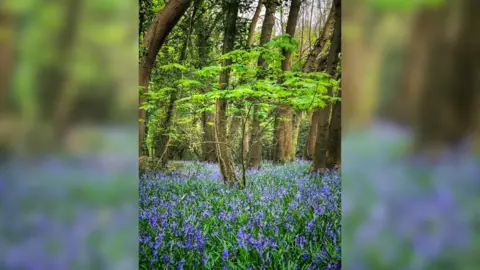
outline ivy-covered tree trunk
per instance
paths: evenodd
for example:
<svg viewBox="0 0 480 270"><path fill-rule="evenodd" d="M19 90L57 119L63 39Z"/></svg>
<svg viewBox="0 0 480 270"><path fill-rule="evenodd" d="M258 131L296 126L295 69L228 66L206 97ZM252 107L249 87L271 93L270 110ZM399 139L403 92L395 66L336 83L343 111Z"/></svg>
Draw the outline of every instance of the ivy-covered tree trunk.
<svg viewBox="0 0 480 270"><path fill-rule="evenodd" d="M248 162L248 167L260 167L262 158L262 145L261 143L263 134L261 124L262 120L260 116L261 108L259 105L254 105L253 112L253 117L251 133L250 148ZM260 45L263 45L270 41L272 34L273 29L275 22L275 14L277 6L277 2L274 0L265 0L264 3L266 8L264 20L262 26L262 30L260 40ZM260 56L258 60L258 67L259 69L257 79L261 80L265 78L268 65L264 58Z"/></svg>
<svg viewBox="0 0 480 270"><path fill-rule="evenodd" d="M317 172L322 172L326 169L328 138L329 121L332 104L330 102L322 109L320 109L320 115L317 127L317 134L314 159L312 171ZM334 31L332 37L327 66L327 74L334 75L338 60L338 55L341 49L341 0L334 0L333 4L336 11L335 14ZM329 86L327 95L332 96L332 90Z"/></svg>
<svg viewBox="0 0 480 270"><path fill-rule="evenodd" d="M168 35L186 11L193 0L169 0L156 16L152 24L147 31L144 38L144 43L143 45L146 51L145 55L141 58L141 62L139 66L139 85L142 89L140 90L145 94L148 90L148 86L152 70L154 68L157 54L165 41ZM138 112L139 120L139 155L141 156L143 152L143 145L145 134L145 111L140 108ZM146 99L140 95L139 98L139 104L142 104Z"/></svg>
<svg viewBox="0 0 480 270"><path fill-rule="evenodd" d="M274 163L283 163L292 160L292 156L291 155L293 147L293 130L292 123L293 111L290 105L282 104L277 107L277 113L275 121L275 146ZM294 37L301 4L301 0L292 0L289 13L286 29L286 34L288 34L292 37ZM288 72L292 70L292 52L287 50L283 49L283 54L285 58L282 62L282 71Z"/></svg>
<svg viewBox="0 0 480 270"><path fill-rule="evenodd" d="M215 129L218 163L224 182L233 185L237 180L235 172L233 156L229 147L227 128L227 99L221 98L216 101L216 114ZM236 24L238 16L239 0L232 0L227 4L226 21L224 35L223 54L226 54L234 49L234 40L236 33ZM220 74L219 84L220 89L226 89L229 82L230 68L225 68ZM225 59L222 64L223 67L229 66L233 63L231 59Z"/></svg>

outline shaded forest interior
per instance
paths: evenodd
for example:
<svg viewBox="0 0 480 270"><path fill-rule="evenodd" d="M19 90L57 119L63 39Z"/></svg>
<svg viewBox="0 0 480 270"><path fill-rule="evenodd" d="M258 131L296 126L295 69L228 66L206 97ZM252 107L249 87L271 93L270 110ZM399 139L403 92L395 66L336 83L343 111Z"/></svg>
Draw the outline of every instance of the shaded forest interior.
<svg viewBox="0 0 480 270"><path fill-rule="evenodd" d="M341 1L306 0L262 0L258 1L178 0L161 1L140 0L139 38L140 42L139 90L140 94L139 121L139 152L141 170L148 168L165 169L171 160L193 160L217 162L224 182L245 184L245 171L250 168L259 168L265 160L282 165L300 159L313 160L312 172L323 172L327 169L337 168L340 164L341 122L341 93L340 89L341 73ZM235 171L240 168L240 175Z"/></svg>

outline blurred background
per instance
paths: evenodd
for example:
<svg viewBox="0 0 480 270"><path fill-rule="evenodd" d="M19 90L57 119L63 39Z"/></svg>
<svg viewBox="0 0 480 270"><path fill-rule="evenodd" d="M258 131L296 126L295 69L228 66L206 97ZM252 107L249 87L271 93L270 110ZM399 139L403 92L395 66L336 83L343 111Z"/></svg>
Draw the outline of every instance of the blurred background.
<svg viewBox="0 0 480 270"><path fill-rule="evenodd" d="M480 163L478 158L480 137L480 39L478 27L480 23L480 2L473 0L448 1L444 0L345 0L342 20L343 28L343 105L342 170L343 182L342 197L343 219L342 244L343 266L347 269L478 269L480 246L480 215L478 211L480 204Z"/></svg>
<svg viewBox="0 0 480 270"><path fill-rule="evenodd" d="M0 269L135 269L138 264L137 202L138 198L137 137L138 11L136 2L109 0L20 0L22 1L0 1Z"/></svg>

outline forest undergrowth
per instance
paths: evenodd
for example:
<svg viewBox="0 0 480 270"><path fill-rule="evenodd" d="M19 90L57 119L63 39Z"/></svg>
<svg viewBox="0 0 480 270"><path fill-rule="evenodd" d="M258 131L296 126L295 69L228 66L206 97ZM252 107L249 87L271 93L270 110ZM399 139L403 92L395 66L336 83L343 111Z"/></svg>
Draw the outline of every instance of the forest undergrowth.
<svg viewBox="0 0 480 270"><path fill-rule="evenodd" d="M139 203L140 211L139 236L140 252L140 269L340 269L341 217L341 175L337 172L328 172L322 175L310 173L311 162L297 161L289 164L281 165L265 164L262 169L247 171L247 187L243 189L222 184L217 164L184 162L183 169L169 173L145 173L139 179L140 193Z"/></svg>

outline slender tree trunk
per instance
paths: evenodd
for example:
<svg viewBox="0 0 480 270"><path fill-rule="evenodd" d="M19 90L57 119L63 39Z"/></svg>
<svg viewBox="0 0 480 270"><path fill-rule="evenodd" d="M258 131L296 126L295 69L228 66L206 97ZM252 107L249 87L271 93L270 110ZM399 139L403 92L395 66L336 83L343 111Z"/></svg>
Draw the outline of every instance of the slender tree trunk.
<svg viewBox="0 0 480 270"><path fill-rule="evenodd" d="M227 99L219 98L216 103L216 122L215 129L217 145L217 154L220 171L224 182L232 185L237 181L232 154L229 146L227 130ZM226 23L224 34L223 54L226 54L234 49L234 41L236 33L236 25L238 16L239 0L232 0L227 4ZM230 68L226 68L220 74L220 81L219 79L220 89L226 89L229 82ZM229 66L233 63L231 59L225 59L222 64L223 67Z"/></svg>
<svg viewBox="0 0 480 270"><path fill-rule="evenodd" d="M215 141L215 128L214 124L215 120L215 116L213 112L203 112L202 115L202 124L204 132L203 137L203 141L207 142L211 142ZM216 150L216 145L212 143L204 143L206 144L202 144L202 149L203 153L202 157L203 161L211 162L215 162L217 161Z"/></svg>
<svg viewBox="0 0 480 270"><path fill-rule="evenodd" d="M258 4L251 22L249 29L249 33L247 41L247 47L250 47L253 41L255 34L255 30L259 19L263 4L263 2L264 1L260 0L258 2Z"/></svg>
<svg viewBox="0 0 480 270"><path fill-rule="evenodd" d="M308 35L309 47L313 46L312 45L312 28L313 16L314 4L315 0L311 0L310 12L309 29Z"/></svg>
<svg viewBox="0 0 480 270"><path fill-rule="evenodd" d="M293 137L293 145L291 154L291 158L295 160L296 158L297 149L299 132L300 131L300 127L302 120L303 116L303 112L296 112L294 116L293 123L294 128Z"/></svg>
<svg viewBox="0 0 480 270"><path fill-rule="evenodd" d="M142 58L139 67L139 85L142 89L143 94L147 92L151 73L155 65L157 55L168 35L186 11L193 0L170 0L165 5L163 9L156 16L152 24L147 31L144 38L144 46L146 49L146 54ZM140 109L139 110L139 155L141 156L143 152L143 144L145 133L145 111ZM145 97L139 96L139 104L141 104L145 101Z"/></svg>
<svg viewBox="0 0 480 270"><path fill-rule="evenodd" d="M252 127L251 138L250 142L251 146L248 156L248 167L261 167L262 147L262 135L261 120L258 115L260 111L260 106L254 104ZM266 9L264 21L262 26L262 30L260 40L260 45L263 45L270 41L275 23L275 15L277 3L273 0L264 1ZM260 80L265 78L265 73L267 68L267 64L265 60L260 56L258 60L259 74L257 77Z"/></svg>
<svg viewBox="0 0 480 270"><path fill-rule="evenodd" d="M289 105L283 104L278 106L275 122L275 147L274 162L279 163L283 163L292 159L290 155L293 147L293 132L292 121L293 113L292 109ZM301 4L301 0L292 0L286 28L286 34L288 34L294 38ZM292 52L283 49L283 54L285 58L282 62L282 70L287 72L292 70Z"/></svg>
<svg viewBox="0 0 480 270"><path fill-rule="evenodd" d="M314 159L312 171L323 172L326 168L326 159L328 139L328 135L329 121L332 103L327 103L327 106L321 110L317 128L317 134ZM327 67L327 71L330 75L334 74L338 59L338 55L341 48L341 0L334 0L333 4L335 7L335 17L334 30L331 43ZM332 96L332 89L328 88L328 95Z"/></svg>
<svg viewBox="0 0 480 270"><path fill-rule="evenodd" d="M303 60L304 46L304 41L305 23L305 8L302 8L302 20L300 36L299 56L299 60L300 64Z"/></svg>
<svg viewBox="0 0 480 270"><path fill-rule="evenodd" d="M281 3L279 7L280 15L280 34L284 34L284 29L285 29L284 25L284 21L283 6Z"/></svg>
<svg viewBox="0 0 480 270"><path fill-rule="evenodd" d="M246 153L248 153L250 149L249 148L249 121L248 115L245 120L244 127L242 133L242 135L241 148L243 152L243 160L245 161L247 157L246 158Z"/></svg>

